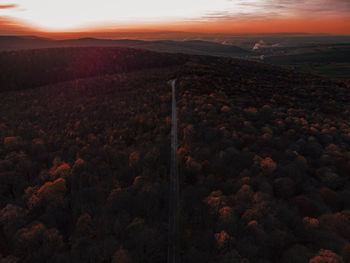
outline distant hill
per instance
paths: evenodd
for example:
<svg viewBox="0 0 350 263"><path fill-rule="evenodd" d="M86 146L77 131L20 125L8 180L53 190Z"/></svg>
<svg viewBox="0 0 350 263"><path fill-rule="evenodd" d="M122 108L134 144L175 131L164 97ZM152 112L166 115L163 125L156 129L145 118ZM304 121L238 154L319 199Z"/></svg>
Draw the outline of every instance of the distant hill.
<svg viewBox="0 0 350 263"><path fill-rule="evenodd" d="M264 61L270 63L291 68L303 72L311 73L317 75L333 79L350 79L350 44L342 44L344 45L339 45L317 46L302 50L303 51L297 50L291 54L279 54L265 57Z"/></svg>
<svg viewBox="0 0 350 263"><path fill-rule="evenodd" d="M169 40L162 40L150 39L146 40L132 39L104 39L90 37L58 40L33 36L0 36L0 51L28 50L33 49L75 47L123 47L141 49L159 52L191 54L200 55L223 56L227 57L261 61L291 68L298 71L309 73L332 79L339 79L344 80L349 79L350 73L350 62L349 58L350 36L303 34L262 34L260 35L218 35L217 38L207 38L201 36L200 40Z"/></svg>
<svg viewBox="0 0 350 263"><path fill-rule="evenodd" d="M225 45L221 43L197 40L187 41L178 41L166 40L148 41L123 39L117 40L90 38L85 38L61 40L56 40L31 36L0 36L0 51L18 50L47 48L70 47L122 47L139 48L156 51L175 53L184 53L206 55L213 55L235 57L246 57L254 53L250 51L233 45Z"/></svg>

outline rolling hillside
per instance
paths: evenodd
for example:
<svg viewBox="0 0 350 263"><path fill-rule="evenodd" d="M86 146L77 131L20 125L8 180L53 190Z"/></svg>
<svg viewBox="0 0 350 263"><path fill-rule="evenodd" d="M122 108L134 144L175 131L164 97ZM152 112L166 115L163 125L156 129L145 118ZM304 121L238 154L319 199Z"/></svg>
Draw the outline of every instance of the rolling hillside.
<svg viewBox="0 0 350 263"><path fill-rule="evenodd" d="M339 79L350 80L350 44L345 45L333 45L317 47L310 48L310 50L299 54L288 55L270 56L265 58L265 62L287 67L303 72L310 73L321 76L333 79Z"/></svg>
<svg viewBox="0 0 350 263"><path fill-rule="evenodd" d="M48 48L77 47L118 47L139 48L158 52L183 53L205 55L213 55L235 57L246 57L254 53L250 51L233 45L224 45L216 42L202 41L198 40L184 41L160 40L147 41L126 39L114 40L90 38L71 39L63 40L56 40L36 37L8 36L0 36L0 51L21 50L31 49Z"/></svg>
<svg viewBox="0 0 350 263"><path fill-rule="evenodd" d="M1 67L0 128L0 261L17 262L166 262L167 252L170 152L171 90L168 81L175 78L178 121L178 163L180 182L180 262L195 262L314 263L324 259L339 263L350 262L350 155L349 88L344 84L266 64L222 57L159 53L125 48L97 48L85 47L4 52L0 54Z"/></svg>

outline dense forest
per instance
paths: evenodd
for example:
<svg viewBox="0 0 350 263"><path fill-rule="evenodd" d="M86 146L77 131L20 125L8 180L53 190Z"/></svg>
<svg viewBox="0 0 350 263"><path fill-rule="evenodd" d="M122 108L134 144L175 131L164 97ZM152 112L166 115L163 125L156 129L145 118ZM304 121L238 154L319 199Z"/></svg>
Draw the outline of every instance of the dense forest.
<svg viewBox="0 0 350 263"><path fill-rule="evenodd" d="M350 123L348 119L349 109L349 89L343 83L333 83L306 75L299 75L263 65L228 60L222 71L218 63L191 65L185 68L178 86L179 131L181 135L179 152L182 186L182 238L181 242L185 262L270 262L297 263L350 262L350 154Z"/></svg>
<svg viewBox="0 0 350 263"><path fill-rule="evenodd" d="M180 180L180 254L182 262L263 263L350 263L350 155L349 86L341 82L334 82L269 65L241 60L218 57L154 53L147 51L119 48L65 48L7 52L0 53L0 259L3 263L28 262L167 262L171 103L171 89L167 81L176 78L179 144L178 161Z"/></svg>

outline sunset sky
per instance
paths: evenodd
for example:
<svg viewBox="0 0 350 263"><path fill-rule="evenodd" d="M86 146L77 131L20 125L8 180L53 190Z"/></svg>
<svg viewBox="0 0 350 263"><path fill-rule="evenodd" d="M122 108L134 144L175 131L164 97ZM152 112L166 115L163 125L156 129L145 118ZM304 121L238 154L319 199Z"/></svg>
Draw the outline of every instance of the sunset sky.
<svg viewBox="0 0 350 263"><path fill-rule="evenodd" d="M306 32L311 33L329 33L350 34L350 0L175 0L74 0L0 0L0 34L23 32L36 32L99 31L138 30L159 30L218 33Z"/></svg>

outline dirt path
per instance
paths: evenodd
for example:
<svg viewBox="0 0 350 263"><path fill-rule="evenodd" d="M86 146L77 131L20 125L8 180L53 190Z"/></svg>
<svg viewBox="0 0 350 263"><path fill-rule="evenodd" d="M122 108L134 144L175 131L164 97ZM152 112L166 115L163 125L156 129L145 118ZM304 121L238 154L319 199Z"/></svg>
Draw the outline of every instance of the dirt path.
<svg viewBox="0 0 350 263"><path fill-rule="evenodd" d="M177 140L177 127L176 110L175 87L176 79L168 81L172 88L172 116L171 139L171 161L170 180L169 203L169 226L168 249L168 263L179 263L179 233L178 218L179 190L179 182L177 162L177 147L178 149Z"/></svg>

